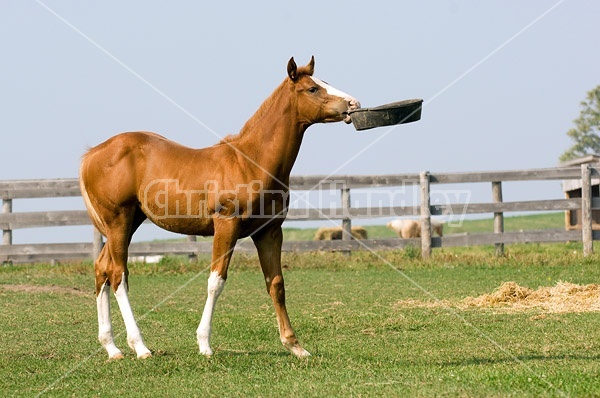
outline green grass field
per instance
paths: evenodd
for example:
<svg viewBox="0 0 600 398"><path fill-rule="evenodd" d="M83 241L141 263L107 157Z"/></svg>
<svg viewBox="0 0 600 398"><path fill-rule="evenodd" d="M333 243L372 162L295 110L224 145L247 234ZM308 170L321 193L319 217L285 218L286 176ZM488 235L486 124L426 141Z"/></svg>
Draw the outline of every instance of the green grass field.
<svg viewBox="0 0 600 398"><path fill-rule="evenodd" d="M599 254L583 259L580 244L508 245L505 257L495 258L492 247L445 249L434 250L432 260L424 261L402 250L378 254L354 253L349 257L339 253L284 254L288 309L301 343L313 354L307 361L294 358L279 343L275 316L254 255L234 255L228 281L216 309L212 343L216 353L210 360L199 355L195 334L206 295L207 258L194 265L172 257L156 265L132 264L130 298L140 326L154 358L137 360L127 351L125 360L109 361L96 339L97 329L92 264L11 266L0 267L0 391L3 396L165 396L169 397L190 396L415 396L506 397L600 396L600 334L598 312L546 313L541 310L461 309L456 304L466 297L490 293L504 281L514 281L526 287L553 286L558 280L588 285L600 281ZM118 346L127 350L123 325L113 299L113 319ZM438 306L399 305L406 302L435 303L435 299L443 300Z"/></svg>

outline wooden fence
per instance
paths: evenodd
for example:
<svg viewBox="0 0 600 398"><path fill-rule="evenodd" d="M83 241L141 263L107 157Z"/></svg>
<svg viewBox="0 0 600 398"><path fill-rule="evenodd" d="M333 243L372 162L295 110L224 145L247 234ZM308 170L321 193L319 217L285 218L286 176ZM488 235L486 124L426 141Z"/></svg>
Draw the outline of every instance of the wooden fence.
<svg viewBox="0 0 600 398"><path fill-rule="evenodd" d="M422 221L422 237L418 239L373 239L361 241L351 240L346 233L342 241L318 241L284 242L283 251L341 251L398 249L410 244L421 247L423 257L430 257L432 248L441 247L494 244L499 255L503 252L504 244L520 242L541 242L582 241L584 246L584 256L593 252L593 239L600 239L600 234L592 230L591 210L600 208L600 198L591 198L591 177L598 177L598 171L587 164L580 167L571 167L508 171L456 173L432 173L368 176L292 176L290 182L291 191L303 191L340 189L341 195L341 207L327 208L289 209L288 219L310 221L327 219L341 221L344 231L350 231L352 220L382 217L419 217ZM0 262L29 262L55 260L92 258L98 251L102 242L102 236L96 232L90 242L49 244L12 244L13 231L26 228L92 225L85 210L26 212L12 212L13 200L27 198L49 198L81 196L77 179L57 179L49 180L0 181L0 197L2 201L2 212L0 216L0 228L3 232L0 248ZM508 202L502 201L502 183L512 181L540 181L566 179L582 179L582 198ZM518 232L504 232L504 212L582 210L582 230L537 230ZM431 236L431 216L440 216L487 213L494 215L494 230L488 233L447 235L442 238ZM419 205L401 206L351 207L351 189L382 188L392 190L411 186L419 188ZM431 203L431 188L437 184L461 184L466 183L491 183L492 202L487 203ZM188 255L211 251L212 243L188 238L187 242L154 242L132 243L130 247L130 256L142 256L161 254ZM242 240L238 244L236 250L254 252L254 247L250 241Z"/></svg>

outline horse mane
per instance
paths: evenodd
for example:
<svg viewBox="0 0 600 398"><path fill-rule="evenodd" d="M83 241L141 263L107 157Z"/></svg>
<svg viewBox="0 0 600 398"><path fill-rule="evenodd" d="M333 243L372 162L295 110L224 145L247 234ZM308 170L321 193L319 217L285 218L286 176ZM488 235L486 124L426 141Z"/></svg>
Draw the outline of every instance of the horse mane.
<svg viewBox="0 0 600 398"><path fill-rule="evenodd" d="M286 82L284 80L284 83L280 84L271 94L259 107L257 111L248 119L238 134L231 134L224 137L217 145L222 144L232 143L238 141L244 136L246 132L251 131L259 122L269 111L274 103L280 96L280 92L282 92Z"/></svg>
<svg viewBox="0 0 600 398"><path fill-rule="evenodd" d="M287 77L284 82L278 86L266 100L262 103L258 109L246 122L238 134L230 134L221 139L217 145L232 143L241 139L245 133L252 130L270 110L274 102L276 102L280 97L287 83L291 80ZM298 67L298 78L302 75L313 75L306 66Z"/></svg>

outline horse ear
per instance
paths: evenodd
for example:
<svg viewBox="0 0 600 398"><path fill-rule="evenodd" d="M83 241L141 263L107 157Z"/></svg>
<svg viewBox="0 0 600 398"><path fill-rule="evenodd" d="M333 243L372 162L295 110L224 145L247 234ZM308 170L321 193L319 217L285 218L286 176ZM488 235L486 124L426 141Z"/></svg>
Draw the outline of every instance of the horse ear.
<svg viewBox="0 0 600 398"><path fill-rule="evenodd" d="M297 79L298 75L297 70L297 66L295 62L293 57L291 57L288 63L287 68L288 75L291 80L294 81Z"/></svg>
<svg viewBox="0 0 600 398"><path fill-rule="evenodd" d="M308 75L312 76L314 72L314 67L315 63L314 56L311 56L311 59L309 63L307 64L306 69Z"/></svg>

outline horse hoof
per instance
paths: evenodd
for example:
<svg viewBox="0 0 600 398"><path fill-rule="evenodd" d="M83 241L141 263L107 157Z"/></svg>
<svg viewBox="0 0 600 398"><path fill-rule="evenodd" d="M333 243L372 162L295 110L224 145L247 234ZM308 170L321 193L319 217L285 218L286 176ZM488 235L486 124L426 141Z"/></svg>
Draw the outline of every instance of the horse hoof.
<svg viewBox="0 0 600 398"><path fill-rule="evenodd" d="M306 350L300 346L298 345L296 345L290 348L291 353L297 357L298 358L306 358L312 355Z"/></svg>
<svg viewBox="0 0 600 398"><path fill-rule="evenodd" d="M201 354L207 357L207 358L211 358L213 354L213 350L209 347L210 348L206 348L200 349L200 354Z"/></svg>
<svg viewBox="0 0 600 398"><path fill-rule="evenodd" d="M119 360L124 358L124 355L120 352L114 354L110 356L109 355L109 360Z"/></svg>
<svg viewBox="0 0 600 398"><path fill-rule="evenodd" d="M137 359L144 359L152 357L152 353L151 352L147 352L145 353L144 353L140 355L138 355Z"/></svg>

